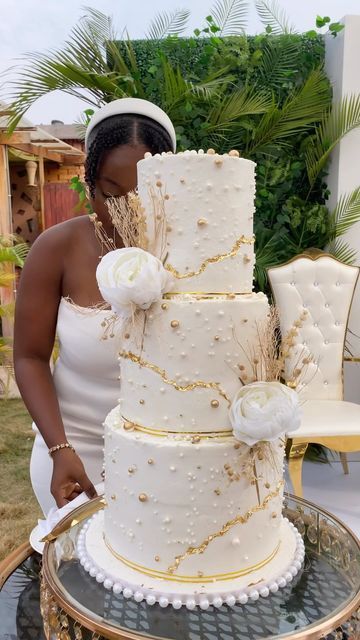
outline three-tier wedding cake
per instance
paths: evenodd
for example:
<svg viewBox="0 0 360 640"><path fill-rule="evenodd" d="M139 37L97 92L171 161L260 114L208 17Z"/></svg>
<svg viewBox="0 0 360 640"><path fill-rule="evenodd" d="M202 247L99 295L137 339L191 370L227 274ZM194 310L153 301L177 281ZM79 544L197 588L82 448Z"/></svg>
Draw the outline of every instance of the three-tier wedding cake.
<svg viewBox="0 0 360 640"><path fill-rule="evenodd" d="M128 281L134 289L137 277L150 301L133 309L124 326L120 355L120 403L105 419L105 494L107 507L91 519L80 535L79 552L82 565L105 587L149 604L201 607L242 604L280 589L300 570L304 547L294 527L282 517L284 437L252 438L252 433L242 436L233 430L234 403L243 381L254 381L254 364L262 357L258 330L270 311L266 295L252 292L254 261L253 219L255 188L255 163L241 158L236 151L221 156L212 151L148 155L138 164L138 195L144 212L147 247L122 250L117 266L129 261ZM154 273L150 268L148 249L157 259L162 282L153 301L149 292L154 288Z"/></svg>

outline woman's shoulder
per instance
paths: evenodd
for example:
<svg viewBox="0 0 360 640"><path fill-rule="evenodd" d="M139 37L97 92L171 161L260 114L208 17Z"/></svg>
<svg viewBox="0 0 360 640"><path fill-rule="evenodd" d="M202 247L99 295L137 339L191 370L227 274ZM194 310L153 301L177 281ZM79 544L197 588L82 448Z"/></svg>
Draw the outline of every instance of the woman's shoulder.
<svg viewBox="0 0 360 640"><path fill-rule="evenodd" d="M82 215L65 221L52 226L42 232L35 241L32 247L32 252L37 251L42 251L69 248L73 242L78 242L79 238L83 237L84 232L89 229L89 215Z"/></svg>

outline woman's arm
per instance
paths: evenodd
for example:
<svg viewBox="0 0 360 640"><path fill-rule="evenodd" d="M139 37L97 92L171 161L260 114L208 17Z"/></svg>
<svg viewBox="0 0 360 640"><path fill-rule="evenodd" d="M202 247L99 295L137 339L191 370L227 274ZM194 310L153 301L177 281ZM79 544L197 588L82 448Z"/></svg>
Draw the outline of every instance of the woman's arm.
<svg viewBox="0 0 360 640"><path fill-rule="evenodd" d="M49 363L54 343L58 308L61 295L61 283L68 240L65 224L52 228L42 234L34 244L30 252L20 278L20 283L16 302L14 356L16 379L24 401L27 408L49 448L67 441ZM54 468L51 490L58 505L61 506L76 496L81 490L85 490L90 498L97 494L87 477L82 464L77 455L70 449L63 449L53 454Z"/></svg>

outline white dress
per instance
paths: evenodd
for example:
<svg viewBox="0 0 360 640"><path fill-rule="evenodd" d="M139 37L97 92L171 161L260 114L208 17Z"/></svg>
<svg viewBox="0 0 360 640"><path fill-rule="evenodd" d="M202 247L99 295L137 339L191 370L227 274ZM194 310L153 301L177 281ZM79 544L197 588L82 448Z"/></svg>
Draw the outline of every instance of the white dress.
<svg viewBox="0 0 360 640"><path fill-rule="evenodd" d="M54 368L53 377L67 439L73 445L84 464L86 472L92 482L96 484L100 482L103 463L103 423L107 413L118 403L119 389L119 366L118 362L119 342L116 337L104 340L104 327L100 325L112 312L76 306L67 299L62 298L58 309L57 330L60 347L60 353ZM36 435L31 457L30 472L33 489L45 516L56 503L50 492L50 485L52 473L52 461L48 454L48 449L38 429L33 425Z"/></svg>

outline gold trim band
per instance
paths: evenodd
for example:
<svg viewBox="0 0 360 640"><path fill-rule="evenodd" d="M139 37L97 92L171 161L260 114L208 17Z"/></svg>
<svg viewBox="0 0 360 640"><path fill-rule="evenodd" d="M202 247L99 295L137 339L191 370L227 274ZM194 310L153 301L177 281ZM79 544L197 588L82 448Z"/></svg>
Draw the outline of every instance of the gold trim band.
<svg viewBox="0 0 360 640"><path fill-rule="evenodd" d="M280 547L280 542L269 556L262 561L245 569L229 573L217 574L205 576L175 576L170 573L163 571L156 571L133 562L118 554L112 547L103 534L104 543L112 555L117 559L130 568L153 578L183 583L197 583L201 584L213 582L217 580L222 581L233 580L243 576L245 576L267 565L276 555Z"/></svg>
<svg viewBox="0 0 360 640"><path fill-rule="evenodd" d="M218 297L223 297L231 299L238 296L249 296L253 294L253 291L239 293L241 292L214 292L192 291L183 291L179 292L170 292L163 294L163 299L170 299L177 296L197 296L206 299L212 299Z"/></svg>
<svg viewBox="0 0 360 640"><path fill-rule="evenodd" d="M218 431L214 432L198 431L176 431L156 429L137 424L130 420L124 418L124 428L126 431L130 431L134 430L158 437L179 436L186 440L186 436L193 437L198 437L201 439L224 438L233 437L233 431L231 430Z"/></svg>

